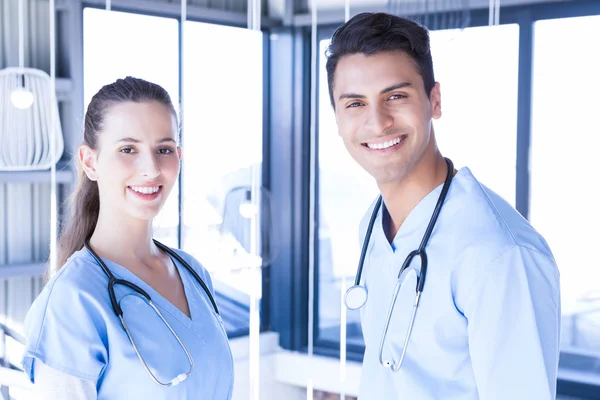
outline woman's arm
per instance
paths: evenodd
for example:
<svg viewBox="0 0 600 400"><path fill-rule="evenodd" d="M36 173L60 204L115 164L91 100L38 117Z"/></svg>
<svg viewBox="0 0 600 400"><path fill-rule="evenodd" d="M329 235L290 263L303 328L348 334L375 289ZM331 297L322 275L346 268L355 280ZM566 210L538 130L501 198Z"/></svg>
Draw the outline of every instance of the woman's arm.
<svg viewBox="0 0 600 400"><path fill-rule="evenodd" d="M44 364L39 360L35 360L34 365L34 392L38 400L97 400L96 387L93 382L80 379L52 368Z"/></svg>

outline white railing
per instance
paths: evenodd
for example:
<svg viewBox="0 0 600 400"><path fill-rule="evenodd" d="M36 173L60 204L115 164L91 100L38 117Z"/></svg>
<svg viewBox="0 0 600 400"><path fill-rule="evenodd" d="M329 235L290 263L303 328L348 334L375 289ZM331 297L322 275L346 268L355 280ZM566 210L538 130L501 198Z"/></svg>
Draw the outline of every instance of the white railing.
<svg viewBox="0 0 600 400"><path fill-rule="evenodd" d="M24 339L21 335L4 324L0 323L0 400L9 400L13 399L24 400L32 397L24 395L26 392L32 392L33 386L23 371L11 366L8 360L8 354L6 341L7 337L12 339L20 344L24 344ZM16 396L16 392L19 392L20 396Z"/></svg>
<svg viewBox="0 0 600 400"><path fill-rule="evenodd" d="M10 393L14 393L15 389L20 392L33 392L33 386L22 371L10 368L0 367L0 399L7 400L14 398L10 397ZM20 395L19 397L14 397L21 399Z"/></svg>

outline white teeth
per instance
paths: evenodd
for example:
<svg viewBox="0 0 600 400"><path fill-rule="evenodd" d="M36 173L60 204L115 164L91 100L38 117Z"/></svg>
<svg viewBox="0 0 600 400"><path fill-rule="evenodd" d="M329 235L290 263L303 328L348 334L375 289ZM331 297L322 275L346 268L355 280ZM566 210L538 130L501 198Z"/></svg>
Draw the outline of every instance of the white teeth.
<svg viewBox="0 0 600 400"><path fill-rule="evenodd" d="M367 143L367 146L371 149L378 149L376 150L385 149L394 146L400 143L404 138L403 136L402 138L398 138L382 143Z"/></svg>
<svg viewBox="0 0 600 400"><path fill-rule="evenodd" d="M133 190L139 193L146 194L152 194L158 192L160 186L144 187L134 186L130 186L132 190Z"/></svg>

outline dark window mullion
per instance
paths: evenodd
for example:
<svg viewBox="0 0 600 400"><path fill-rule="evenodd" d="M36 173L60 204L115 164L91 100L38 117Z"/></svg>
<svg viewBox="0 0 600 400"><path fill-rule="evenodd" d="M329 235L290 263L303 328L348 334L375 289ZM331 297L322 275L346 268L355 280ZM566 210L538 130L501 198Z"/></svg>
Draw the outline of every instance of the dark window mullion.
<svg viewBox="0 0 600 400"><path fill-rule="evenodd" d="M516 179L516 208L525 218L529 219L530 191L531 120L532 100L532 82L533 74L532 70L533 60L533 21L530 14L527 10L523 10L519 15L518 21L519 25L519 51L518 94L517 140Z"/></svg>

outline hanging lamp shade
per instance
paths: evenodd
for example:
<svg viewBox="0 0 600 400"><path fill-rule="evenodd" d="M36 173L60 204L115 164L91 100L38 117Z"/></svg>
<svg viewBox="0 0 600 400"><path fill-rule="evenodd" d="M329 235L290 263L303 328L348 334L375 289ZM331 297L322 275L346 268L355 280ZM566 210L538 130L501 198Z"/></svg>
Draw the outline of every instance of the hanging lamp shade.
<svg viewBox="0 0 600 400"><path fill-rule="evenodd" d="M52 86L50 76L43 71L31 68L12 67L0 70L0 171L10 171L43 170L48 169L60 159L64 150L64 142L55 90ZM53 137L54 143L53 150L50 142ZM54 122L54 130L51 129Z"/></svg>

